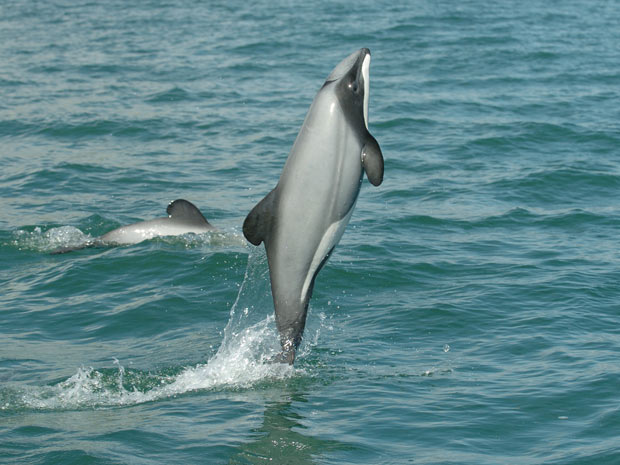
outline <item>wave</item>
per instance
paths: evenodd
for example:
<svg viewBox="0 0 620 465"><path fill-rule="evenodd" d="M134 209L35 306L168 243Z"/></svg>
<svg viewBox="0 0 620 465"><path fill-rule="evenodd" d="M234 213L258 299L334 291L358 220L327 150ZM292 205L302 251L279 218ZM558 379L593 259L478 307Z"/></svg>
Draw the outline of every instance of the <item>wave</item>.
<svg viewBox="0 0 620 465"><path fill-rule="evenodd" d="M570 209L559 209L550 211L515 207L502 212L465 219L461 217L442 217L420 214L410 214L391 218L386 221L386 225L396 227L406 224L411 228L421 229L432 231L470 231L479 229L496 228L530 227L541 228L566 228L585 227L594 225L603 226L617 227L620 220L616 212L605 209L598 210L594 209L590 210L576 208Z"/></svg>
<svg viewBox="0 0 620 465"><path fill-rule="evenodd" d="M585 198L590 203L594 203L595 199L602 198L607 199L620 185L620 175L603 169L580 167L562 167L549 168L525 174L519 177L514 177L496 180L489 183L487 187L491 189L498 198L546 204L560 205L569 203L582 202Z"/></svg>

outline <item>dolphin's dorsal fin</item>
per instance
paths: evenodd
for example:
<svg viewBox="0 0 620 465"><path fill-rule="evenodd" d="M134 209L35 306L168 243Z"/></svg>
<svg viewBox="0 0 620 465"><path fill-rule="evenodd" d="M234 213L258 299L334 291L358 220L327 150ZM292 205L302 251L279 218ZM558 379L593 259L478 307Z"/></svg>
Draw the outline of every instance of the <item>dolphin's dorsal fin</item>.
<svg viewBox="0 0 620 465"><path fill-rule="evenodd" d="M183 199L177 199L169 204L166 210L170 218L180 221L187 224L210 226L210 224L195 205L188 201Z"/></svg>
<svg viewBox="0 0 620 465"><path fill-rule="evenodd" d="M275 196L275 188L253 208L245 219L243 226L243 233L247 240L254 245L257 246L265 240L271 229L273 218Z"/></svg>
<svg viewBox="0 0 620 465"><path fill-rule="evenodd" d="M368 134L368 138L363 148L362 147L361 158L363 167L369 180L373 185L377 186L381 184L383 180L384 170L384 162L381 150L376 140L372 135Z"/></svg>

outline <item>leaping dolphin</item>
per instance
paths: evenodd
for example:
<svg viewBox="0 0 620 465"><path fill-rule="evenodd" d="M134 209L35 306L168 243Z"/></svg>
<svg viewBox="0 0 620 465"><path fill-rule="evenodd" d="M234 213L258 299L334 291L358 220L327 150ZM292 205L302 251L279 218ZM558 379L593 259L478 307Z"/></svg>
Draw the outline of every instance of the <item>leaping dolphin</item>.
<svg viewBox="0 0 620 465"><path fill-rule="evenodd" d="M133 244L159 236L176 236L188 233L202 233L216 230L206 219L195 205L185 199L177 199L169 204L167 208L168 217L159 218L135 223L120 227L76 247L65 247L55 250L51 254L60 254L88 247Z"/></svg>
<svg viewBox="0 0 620 465"><path fill-rule="evenodd" d="M278 360L292 364L304 330L308 306L316 277L340 239L351 217L360 189L364 170L371 184L379 186L383 179L384 165L382 153L376 139L368 132L368 111L370 51L364 47L346 58L335 67L317 94L311 105L285 164L277 186L253 208L244 221L243 232L248 241L255 245L265 242L277 326L283 351Z"/></svg>

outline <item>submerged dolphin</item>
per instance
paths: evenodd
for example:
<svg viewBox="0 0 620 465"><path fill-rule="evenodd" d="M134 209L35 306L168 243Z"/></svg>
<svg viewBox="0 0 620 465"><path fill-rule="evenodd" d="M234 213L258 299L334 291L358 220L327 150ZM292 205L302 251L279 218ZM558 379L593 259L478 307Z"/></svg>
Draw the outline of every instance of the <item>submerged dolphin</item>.
<svg viewBox="0 0 620 465"><path fill-rule="evenodd" d="M52 254L64 253L88 247L115 245L133 244L159 236L175 236L190 233L202 233L216 230L205 218L197 207L187 200L177 199L169 204L167 208L168 217L143 221L120 227L76 247L66 247L55 250Z"/></svg>
<svg viewBox="0 0 620 465"><path fill-rule="evenodd" d="M316 276L340 239L353 211L360 189L364 170L371 184L376 186L382 183L384 167L383 157L378 143L368 130L368 110L370 50L363 48L344 59L330 74L312 103L286 162L277 186L249 212L243 226L243 234L254 246L264 242L267 254L277 326L283 351L279 360L292 364L304 330L308 306Z"/></svg>

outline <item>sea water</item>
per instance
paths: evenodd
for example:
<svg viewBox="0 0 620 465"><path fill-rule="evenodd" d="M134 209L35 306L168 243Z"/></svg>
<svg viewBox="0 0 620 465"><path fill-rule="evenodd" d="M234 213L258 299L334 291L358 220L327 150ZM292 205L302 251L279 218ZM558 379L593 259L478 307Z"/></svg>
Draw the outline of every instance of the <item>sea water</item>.
<svg viewBox="0 0 620 465"><path fill-rule="evenodd" d="M57 1L51 2L0 2L0 462L38 464L263 464L620 464L620 3L611 1L555 1L269 2ZM240 228L250 209L273 188L313 97L337 62L361 46L372 49L369 125L385 156L385 181L378 189L364 181L353 217L339 245L317 279L301 350L294 367L267 363L278 349L265 252L246 243ZM166 204L180 197L195 203L219 232L151 240L117 248L90 248L63 255L49 255L52 250L85 242L121 225L165 215Z"/></svg>

